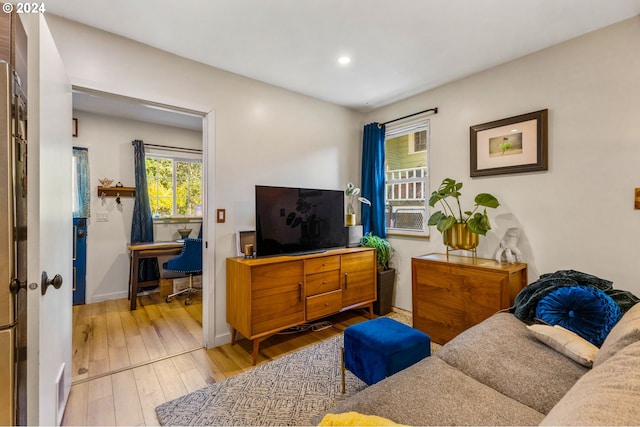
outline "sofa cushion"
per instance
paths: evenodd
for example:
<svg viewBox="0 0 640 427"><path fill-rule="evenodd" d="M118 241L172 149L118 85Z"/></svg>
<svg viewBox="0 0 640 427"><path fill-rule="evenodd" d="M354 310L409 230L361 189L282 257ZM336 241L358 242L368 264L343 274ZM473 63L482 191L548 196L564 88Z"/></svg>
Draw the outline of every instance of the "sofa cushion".
<svg viewBox="0 0 640 427"><path fill-rule="evenodd" d="M640 304L636 304L628 310L616 325L612 329L603 343L594 361L594 367L604 362L622 349L634 342L640 341Z"/></svg>
<svg viewBox="0 0 640 427"><path fill-rule="evenodd" d="M535 338L528 332L526 325L512 314L503 312L496 314L477 325L463 332L436 352L434 357L438 357L478 381L546 415L549 411L588 369L552 349Z"/></svg>
<svg viewBox="0 0 640 427"><path fill-rule="evenodd" d="M549 413L542 421L541 425L637 425L640 420L640 341L627 346L583 376Z"/></svg>
<svg viewBox="0 0 640 427"><path fill-rule="evenodd" d="M353 411L364 414L381 416L392 420L397 423L409 425L536 425L543 419L544 415L476 381L434 356L425 359L367 388L330 408L329 413L339 413ZM324 412L314 420L316 424L324 417Z"/></svg>
<svg viewBox="0 0 640 427"><path fill-rule="evenodd" d="M550 325L559 325L582 336L596 346L600 346L613 326L617 323L622 315L620 308L613 299L601 290L585 286L571 286L567 287L561 287L551 292L539 301L535 313L537 318Z"/></svg>
<svg viewBox="0 0 640 427"><path fill-rule="evenodd" d="M598 351L598 347L573 332L566 329L558 325L553 326L547 325L534 324L527 327L536 338L555 350L586 367L592 367L594 358Z"/></svg>

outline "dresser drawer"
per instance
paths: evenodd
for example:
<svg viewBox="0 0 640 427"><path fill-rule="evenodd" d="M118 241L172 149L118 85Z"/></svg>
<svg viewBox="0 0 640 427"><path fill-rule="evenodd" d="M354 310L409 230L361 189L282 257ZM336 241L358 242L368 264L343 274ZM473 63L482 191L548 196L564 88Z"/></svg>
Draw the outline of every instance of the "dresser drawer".
<svg viewBox="0 0 640 427"><path fill-rule="evenodd" d="M334 256L327 256L316 258L309 259L305 259L304 262L305 274L309 274L318 273L335 270L339 270L341 263L339 254Z"/></svg>
<svg viewBox="0 0 640 427"><path fill-rule="evenodd" d="M327 316L339 312L342 307L342 290L338 290L332 292L309 297L306 298L307 321Z"/></svg>
<svg viewBox="0 0 640 427"><path fill-rule="evenodd" d="M306 275L306 296L311 296L340 289L339 270L329 271L329 272Z"/></svg>

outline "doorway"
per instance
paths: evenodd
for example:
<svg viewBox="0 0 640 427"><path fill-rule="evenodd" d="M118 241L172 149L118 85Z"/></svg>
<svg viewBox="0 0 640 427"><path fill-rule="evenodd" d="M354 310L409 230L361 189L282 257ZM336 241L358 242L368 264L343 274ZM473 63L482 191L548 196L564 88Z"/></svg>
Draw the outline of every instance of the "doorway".
<svg viewBox="0 0 640 427"><path fill-rule="evenodd" d="M122 282L128 283L129 262L126 247L131 225L127 217L134 199L121 197L118 204L115 198L98 198L97 193L98 179L108 178L125 186L133 186L132 163L128 163L128 156L132 156L133 150L130 144L133 139L145 139L134 131L124 132L115 135L111 152L104 145L99 149L102 137L113 129L115 123L140 123L140 129L159 128L161 133L192 134L188 139L196 135L202 152L203 185L202 228L202 237L205 242L211 239L207 225L207 196L208 188L213 188L206 180L206 176L212 176L207 159L207 145L212 145L206 131L208 122L213 121L213 114L189 109L73 86L74 129L77 135L73 145L86 145L89 151L100 159L91 170L92 211L87 230L87 276L87 302L97 302L127 297L128 288L123 287ZM202 344L207 345L207 331L209 300L208 295L213 293L213 282L206 277L213 277L212 264L203 260L203 281L206 285L202 295L202 307L203 329ZM183 222L157 220L154 226L158 232L159 239L170 240L178 227L183 226ZM103 167L109 163L120 165L114 170ZM118 247L118 254L109 256L114 246ZM105 263L102 269L96 269L96 263ZM153 134L148 139L160 138L159 133ZM118 283L119 288L109 288L111 283ZM117 227L105 227L112 221ZM212 253L204 256L213 260ZM153 143L158 141L149 140L144 142ZM127 242L116 242L117 238ZM107 172L114 176L106 176Z"/></svg>

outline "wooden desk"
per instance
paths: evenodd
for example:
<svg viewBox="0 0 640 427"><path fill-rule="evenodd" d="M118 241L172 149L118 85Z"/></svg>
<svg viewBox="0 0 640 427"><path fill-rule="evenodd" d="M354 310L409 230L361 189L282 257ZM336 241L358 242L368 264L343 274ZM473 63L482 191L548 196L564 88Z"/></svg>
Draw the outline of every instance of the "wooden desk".
<svg viewBox="0 0 640 427"><path fill-rule="evenodd" d="M181 253L184 243L175 241L168 242L158 242L136 243L130 244L128 247L130 254L130 278L129 283L130 287L129 292L130 306L130 310L135 310L137 304L138 276L139 260L146 258L154 258L160 256L177 255Z"/></svg>

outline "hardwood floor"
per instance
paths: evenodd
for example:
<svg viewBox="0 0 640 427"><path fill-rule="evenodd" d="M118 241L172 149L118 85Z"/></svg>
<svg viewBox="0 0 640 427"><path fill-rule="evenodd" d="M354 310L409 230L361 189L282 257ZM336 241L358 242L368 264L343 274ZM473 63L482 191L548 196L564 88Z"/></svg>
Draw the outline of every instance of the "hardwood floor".
<svg viewBox="0 0 640 427"><path fill-rule="evenodd" d="M71 392L63 420L63 425L159 425L153 409L160 404L252 368L251 342L241 338L234 347L228 344L208 350L201 348L202 307L200 293L192 297L193 305L185 306L181 297L168 304L157 293L138 297L138 309L132 312L126 299L74 306L73 322L72 377ZM339 334L349 325L366 320L365 311L349 311L326 318L333 326L317 331L308 331L276 335L261 343L258 364L264 363L293 351Z"/></svg>

